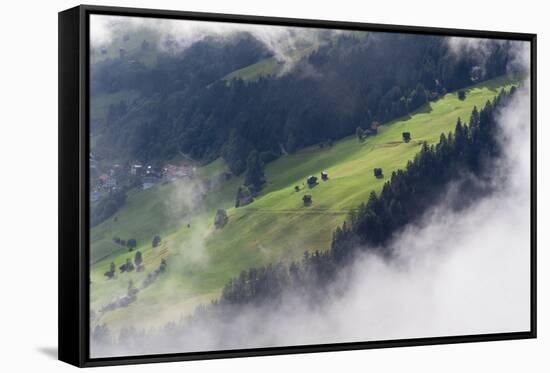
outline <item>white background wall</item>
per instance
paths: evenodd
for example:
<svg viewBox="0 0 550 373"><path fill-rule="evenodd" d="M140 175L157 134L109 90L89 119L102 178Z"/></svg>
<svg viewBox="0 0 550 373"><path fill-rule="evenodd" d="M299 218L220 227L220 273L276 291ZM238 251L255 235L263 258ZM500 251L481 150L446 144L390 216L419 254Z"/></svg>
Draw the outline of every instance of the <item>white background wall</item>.
<svg viewBox="0 0 550 373"><path fill-rule="evenodd" d="M0 96L0 288L0 370L4 372L31 371L67 371L74 368L56 361L57 339L57 12L78 4L73 1L13 1L3 1L0 25ZM174 371L184 368L187 372L250 371L274 372L315 371L322 372L345 371L472 372L481 371L494 372L542 371L550 366L549 355L548 291L549 279L546 249L549 237L548 189L550 185L547 171L550 149L542 142L550 137L547 127L548 79L548 54L550 33L547 10L541 1L484 1L474 0L436 1L384 0L362 1L302 1L214 0L98 1L94 4L260 15L443 27L482 29L539 33L538 141L539 275L539 338L535 340L481 343L270 357L135 366L112 368L121 371Z"/></svg>

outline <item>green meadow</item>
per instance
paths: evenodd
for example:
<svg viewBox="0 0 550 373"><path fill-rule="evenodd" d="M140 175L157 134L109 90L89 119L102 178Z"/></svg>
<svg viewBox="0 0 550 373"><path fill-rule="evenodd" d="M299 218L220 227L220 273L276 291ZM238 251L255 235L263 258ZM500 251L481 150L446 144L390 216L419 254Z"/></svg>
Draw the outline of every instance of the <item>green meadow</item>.
<svg viewBox="0 0 550 373"><path fill-rule="evenodd" d="M158 185L146 191L135 190L130 193L126 204L116 216L91 229L91 309L100 314L99 321L116 329L126 326L140 328L157 327L188 314L200 303L206 303L218 297L224 284L243 270L279 261L287 262L300 259L305 250L328 250L333 230L346 219L348 212L367 200L371 191L379 191L394 171L404 168L419 150L422 142L436 143L442 133L453 131L458 117L467 122L474 106L480 108L501 90L516 84L517 79L503 77L466 88L466 99L461 101L454 92L426 105L411 115L382 125L377 135L368 137L362 143L354 136L335 141L332 147L313 146L282 157L266 165L265 172L267 183L253 203L239 208L234 207L236 190L243 180L238 177L216 183L209 189L204 188L204 180L213 179L227 169L221 159L198 169L194 179L181 179L176 182ZM147 274L157 269L163 257L167 262L167 270L150 286L140 292L137 301L126 307L102 313L98 312L102 306L125 294L130 279L139 287ZM117 268L136 253L114 243L114 235L123 239L135 238L143 255L145 268L143 272L120 273ZM215 229L214 224L216 209L227 209L228 221L223 229ZM104 275L112 261L117 265L116 279L108 280ZM310 175L318 176L319 184L312 188L307 187L306 178ZM160 246L152 248L151 240L157 233L163 238ZM380 180L374 177L373 168L383 168L384 177ZM402 132L411 132L412 140L406 144L402 139ZM312 195L312 204L304 207L303 194ZM322 181L319 174L327 170L330 179ZM203 196L200 205L194 202L199 194Z"/></svg>
<svg viewBox="0 0 550 373"><path fill-rule="evenodd" d="M255 63L236 70L226 75L221 79L228 82L235 79L240 79L247 82L252 82L264 77L276 76L285 72L284 69L285 63L280 60L281 56L277 57L273 56L259 61ZM298 40L293 49L286 52L284 57L289 63L297 62L302 59L307 57L318 50L320 46L332 41L333 42L337 40L338 36L333 36L328 40L318 40L314 42L303 40ZM367 32L351 32L341 31L339 35L345 35L360 39L366 39Z"/></svg>
<svg viewBox="0 0 550 373"><path fill-rule="evenodd" d="M234 71L222 78L223 80L228 81L235 79L240 79L244 81L255 81L262 77L275 76L283 72L284 63L275 57L270 57L255 63ZM309 46L289 52L287 58L297 61L307 56L316 51L320 44L315 44L310 46Z"/></svg>

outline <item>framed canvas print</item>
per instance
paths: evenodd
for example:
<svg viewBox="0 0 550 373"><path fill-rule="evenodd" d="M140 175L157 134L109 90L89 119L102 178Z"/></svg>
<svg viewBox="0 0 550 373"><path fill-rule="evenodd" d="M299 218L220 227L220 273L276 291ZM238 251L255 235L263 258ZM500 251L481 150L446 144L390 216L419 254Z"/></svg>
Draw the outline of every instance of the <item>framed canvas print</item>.
<svg viewBox="0 0 550 373"><path fill-rule="evenodd" d="M59 13L59 358L77 366L105 365L528 338L536 337L536 252L535 231L536 35L526 34L89 6L80 6Z"/></svg>

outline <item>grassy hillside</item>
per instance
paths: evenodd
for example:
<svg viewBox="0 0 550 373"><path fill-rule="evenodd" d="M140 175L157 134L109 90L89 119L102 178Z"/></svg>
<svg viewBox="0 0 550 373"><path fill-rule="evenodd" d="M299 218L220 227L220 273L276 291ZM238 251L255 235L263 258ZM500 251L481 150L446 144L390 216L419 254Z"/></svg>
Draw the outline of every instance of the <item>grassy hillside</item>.
<svg viewBox="0 0 550 373"><path fill-rule="evenodd" d="M294 50L288 50L285 54L285 58L270 57L259 61L255 63L234 71L221 78L226 81L230 81L234 79L241 79L244 81L255 81L262 77L276 76L285 72L285 67L288 68L288 64L293 64L315 52L321 46L330 42L335 42L342 36L353 37L363 41L369 33L365 32L342 31L328 36L319 36L319 38L313 41L307 38L296 38L292 44Z"/></svg>
<svg viewBox="0 0 550 373"><path fill-rule="evenodd" d="M200 303L215 298L229 278L237 275L241 270L281 260L288 261L300 258L305 250L328 249L333 229L343 222L348 212L367 199L371 190L379 190L392 172L403 167L418 152L421 142L437 143L441 133L452 131L459 116L466 122L474 106L482 107L486 101L492 99L501 88L509 87L514 81L505 77L476 85L466 90L466 100L460 101L455 92L427 105L409 117L396 120L380 127L379 134L360 143L355 136L340 140L331 147L311 147L281 158L267 165L265 172L268 182L261 194L252 204L237 209L233 207L236 189L242 181L238 177L219 183L206 191L201 181L224 170L223 161L219 160L197 171L199 177L170 184L158 185L146 191L135 191L129 195L127 204L112 218L91 230L91 307L96 311L115 297L124 295L130 278L139 286L147 274L157 268L162 257L167 259L168 269L153 285L140 292L137 301L128 307L105 313L99 319L116 328L124 326L158 326L184 315ZM111 241L115 235L125 239L132 237L137 239L139 250L143 253L146 270L140 273L121 274L117 271L116 280L107 280L103 275L112 261L119 265L134 255ZM222 230L215 229L213 223L217 208L226 208L230 220ZM307 175L318 175L320 184L310 189L304 184ZM156 233L162 236L162 246L153 249L150 240ZM313 203L309 206L303 206L302 197L305 193L313 195ZM376 179L373 174L374 167L382 167L384 179ZM401 137L404 131L411 131L412 141L404 144ZM193 203L199 194L205 196L201 208ZM323 170L328 171L329 181L321 181L319 174ZM297 184L301 192L293 190Z"/></svg>
<svg viewBox="0 0 550 373"><path fill-rule="evenodd" d="M241 79L245 81L255 81L262 77L275 76L284 72L285 62L279 60L275 57L271 57L262 60L250 65L234 71L222 78L223 80L228 81L235 79ZM316 44L293 51L288 54L289 61L290 63L299 61L301 58L306 57L318 48L319 44Z"/></svg>

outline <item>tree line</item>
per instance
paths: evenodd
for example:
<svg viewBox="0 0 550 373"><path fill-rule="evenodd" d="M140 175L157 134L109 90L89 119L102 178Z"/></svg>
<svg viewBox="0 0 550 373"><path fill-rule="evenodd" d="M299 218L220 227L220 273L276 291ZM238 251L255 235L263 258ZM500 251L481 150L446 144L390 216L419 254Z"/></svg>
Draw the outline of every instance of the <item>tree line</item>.
<svg viewBox="0 0 550 373"><path fill-rule="evenodd" d="M110 159L137 159L143 162L152 162L169 159L181 152L205 163L222 156L234 174L245 173L250 156L257 157L265 164L286 152L291 153L310 145L332 141L354 133L357 127L367 129L375 122L385 122L407 114L448 91L465 87L478 81L505 74L510 45L503 43L488 47L488 57L483 62L468 54L458 56L451 53L446 38L434 36L369 33L365 38L343 35L319 47L315 52L299 61L293 69L283 76L262 78L249 83L238 79L227 82L220 79L229 72L270 54L250 37L235 43L198 42L181 54L158 52L160 62L153 67L116 60L107 60L92 67L92 91L95 95L119 90L138 89L141 97L126 105L117 105L98 128L102 135L98 139L95 150Z"/></svg>
<svg viewBox="0 0 550 373"><path fill-rule="evenodd" d="M394 172L379 194L372 192L368 200L350 213L347 220L334 231L330 249L323 251L305 252L302 260L286 266L281 263L272 264L265 267L249 269L227 283L216 306L224 305L261 304L267 301L276 301L289 289L303 293L305 297L315 301L319 299L316 295L322 296L324 285L331 283L340 270L346 266L358 251L374 251L383 256L392 256L391 247L387 245L396 232L420 218L444 193L448 184L465 173L473 175L475 179L489 177L493 166L491 162L501 154L495 117L498 110L508 102L517 90L513 87L509 92L503 91L491 102L487 102L482 110L473 109L467 125L458 118L454 132L442 134L438 143L434 145L422 144L419 153L407 165L405 169ZM475 189L479 186L472 182L460 186L473 204L476 192L478 197L490 191ZM469 201L460 201L458 207Z"/></svg>
<svg viewBox="0 0 550 373"><path fill-rule="evenodd" d="M350 213L347 220L334 231L331 246L327 250L305 251L301 260L286 264L279 262L243 271L224 286L220 298L207 305L200 305L189 318L167 324L160 334L149 333L135 329L122 331L119 340L140 345L139 341L163 338L164 334L185 336L186 330L210 324L213 320L219 321L218 325L230 327L232 318L240 312L244 306L264 306L275 307L281 302L287 292L291 292L312 307L321 305L326 296L327 286L338 284L343 287L347 286L346 269L357 253L369 251L391 258L391 248L388 244L394 234L408 224L414 223L443 194L450 183L466 173L473 175L471 179L490 178L494 162L503 153L499 144L496 114L517 92L513 87L509 92L503 91L491 102L487 102L481 111L474 107L467 125L458 118L454 132L442 134L438 143L434 145L422 144L419 152L404 169L393 173L379 194L372 192L368 201ZM93 342L115 343L107 325L97 325L92 335ZM466 183L460 187L471 197L469 203L473 203L485 193L491 192ZM491 183L483 183L484 187L490 187ZM334 289L338 292L344 289Z"/></svg>

